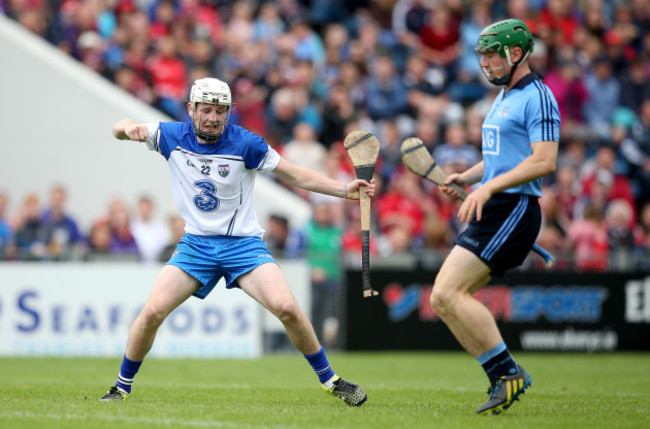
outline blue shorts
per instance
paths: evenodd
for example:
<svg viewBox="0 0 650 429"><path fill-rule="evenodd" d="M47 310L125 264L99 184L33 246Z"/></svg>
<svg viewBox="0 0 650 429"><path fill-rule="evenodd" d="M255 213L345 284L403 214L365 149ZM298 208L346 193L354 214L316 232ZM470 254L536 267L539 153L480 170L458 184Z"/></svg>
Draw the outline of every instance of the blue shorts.
<svg viewBox="0 0 650 429"><path fill-rule="evenodd" d="M221 278L225 277L227 288L240 287L237 283L237 278L268 262L276 263L261 237L204 236L185 234L178 244L171 258L167 263L178 267L199 281L203 285L193 295L202 299L206 297Z"/></svg>
<svg viewBox="0 0 650 429"><path fill-rule="evenodd" d="M481 222L477 222L474 216L466 230L453 243L469 250L479 257L491 270L491 276L502 276L506 270L520 266L530 251L539 233L541 226L541 212L537 197L519 194L508 194L500 193L495 195L483 206Z"/></svg>

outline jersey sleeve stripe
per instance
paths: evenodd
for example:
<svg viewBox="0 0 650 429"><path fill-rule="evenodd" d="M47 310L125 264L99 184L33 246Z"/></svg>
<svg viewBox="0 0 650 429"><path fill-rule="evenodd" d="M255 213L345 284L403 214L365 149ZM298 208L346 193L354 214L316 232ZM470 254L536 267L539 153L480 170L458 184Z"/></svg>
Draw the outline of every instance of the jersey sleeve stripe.
<svg viewBox="0 0 650 429"><path fill-rule="evenodd" d="M540 87L541 83L538 81L534 81L534 85L538 91L540 101L542 117L541 123L542 127L542 140L546 141L549 140L549 122L547 110L548 106L547 102L548 102L546 95L542 88Z"/></svg>
<svg viewBox="0 0 650 429"><path fill-rule="evenodd" d="M158 127L155 134L154 139L154 149L155 151L160 153L160 144L161 132L160 127Z"/></svg>
<svg viewBox="0 0 650 429"><path fill-rule="evenodd" d="M256 170L260 171L264 168L263 167L269 156L270 151L267 151L264 157L256 169Z"/></svg>
<svg viewBox="0 0 650 429"><path fill-rule="evenodd" d="M545 89L544 85L540 81L540 89L544 97L546 102L547 110L545 118L546 124L548 128L548 132L545 140L552 140L553 135L552 112L552 107L550 98L548 94Z"/></svg>
<svg viewBox="0 0 650 429"><path fill-rule="evenodd" d="M559 141L559 134L556 138L555 131L555 123L558 122L559 124L559 115L555 115L555 111L554 106L552 102L552 96L549 88L545 85L543 85L544 90L547 95L549 99L550 105L550 118L551 136L551 140L555 141Z"/></svg>
<svg viewBox="0 0 650 429"><path fill-rule="evenodd" d="M542 105L542 139L546 141L559 141L559 136L556 136L556 129L555 124L559 121L559 117L556 113L553 102L552 96L548 87L541 82L537 81L536 80L535 85L539 92L540 98L540 102Z"/></svg>

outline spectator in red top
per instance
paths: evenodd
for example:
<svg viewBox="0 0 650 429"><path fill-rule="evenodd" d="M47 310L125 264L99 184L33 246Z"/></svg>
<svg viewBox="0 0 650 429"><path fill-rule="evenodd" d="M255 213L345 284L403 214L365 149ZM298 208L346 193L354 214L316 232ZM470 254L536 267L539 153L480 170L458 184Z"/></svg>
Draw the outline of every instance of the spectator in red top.
<svg viewBox="0 0 650 429"><path fill-rule="evenodd" d="M153 88L158 98L158 104L161 110L176 119L183 119L185 111L180 102L186 97L186 86L187 72L185 64L177 53L175 40L170 36L164 36L157 42L155 55L148 64L148 69L151 76Z"/></svg>
<svg viewBox="0 0 650 429"><path fill-rule="evenodd" d="M606 228L603 222L603 217L601 211L596 207L587 204L582 219L574 222L570 227L568 233L568 237L571 248L575 250L575 264L577 270L584 271L603 271L607 270L609 247Z"/></svg>
<svg viewBox="0 0 650 429"><path fill-rule="evenodd" d="M395 172L388 186L388 192L380 197L377 203L377 220L379 229L382 234L387 234L394 225L408 226L412 235L417 235L422 233L425 214L423 207L424 202L428 199L422 191L419 177L403 170L400 172Z"/></svg>
<svg viewBox="0 0 650 429"><path fill-rule="evenodd" d="M616 154L613 147L607 145L603 145L596 151L596 167L593 172L587 175L582 182L582 196L587 198L592 197L594 193L592 188L597 181L601 181L606 187L606 204L616 199L622 199L629 203L630 207L635 211L635 204L633 192L630 181L626 176L615 172ZM636 223L636 215L631 218L631 226Z"/></svg>
<svg viewBox="0 0 650 429"><path fill-rule="evenodd" d="M175 18L175 8L173 0L162 0L155 6L154 17L150 25L149 32L151 38L154 42L164 36L170 35L172 25Z"/></svg>
<svg viewBox="0 0 650 429"><path fill-rule="evenodd" d="M421 41L420 50L421 56L427 60L430 64L450 68L455 64L459 57L461 52L459 44L460 36L459 29L460 23L451 13L449 9L442 4L433 10L430 15L430 22L420 28L419 36Z"/></svg>
<svg viewBox="0 0 650 429"><path fill-rule="evenodd" d="M234 82L232 86L233 92L233 97L238 100L237 107L235 111L236 123L241 126L259 135L263 136L267 134L267 107L265 102L268 92L263 86L257 85L255 81L248 77L239 77Z"/></svg>
<svg viewBox="0 0 650 429"><path fill-rule="evenodd" d="M212 2L202 2L199 0L180 0L180 5L178 15L191 23L194 35L201 37L208 36L216 48L222 48L225 39L224 34L225 33L221 17L216 7L209 4L202 4Z"/></svg>
<svg viewBox="0 0 650 429"><path fill-rule="evenodd" d="M548 0L546 7L542 10L539 16L539 20L538 29L541 37L551 45L556 47L575 44L575 36L576 30L580 27L580 23L574 14L575 6L573 0Z"/></svg>

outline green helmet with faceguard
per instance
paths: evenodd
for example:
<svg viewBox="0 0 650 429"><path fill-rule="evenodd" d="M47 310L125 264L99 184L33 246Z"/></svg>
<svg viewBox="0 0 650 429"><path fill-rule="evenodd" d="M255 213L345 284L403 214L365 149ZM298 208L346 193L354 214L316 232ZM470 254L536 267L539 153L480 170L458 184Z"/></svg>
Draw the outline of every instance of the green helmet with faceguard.
<svg viewBox="0 0 650 429"><path fill-rule="evenodd" d="M488 52L497 52L499 56L507 60L508 65L512 68L509 74L501 77L494 77L490 79L486 70L482 70L491 83L498 85L507 85L517 66L527 59L534 47L534 41L532 33L524 22L518 19L507 19L495 23L488 26L481 31L475 50L480 64L480 56ZM516 46L521 47L523 55L515 64L511 58L511 47Z"/></svg>

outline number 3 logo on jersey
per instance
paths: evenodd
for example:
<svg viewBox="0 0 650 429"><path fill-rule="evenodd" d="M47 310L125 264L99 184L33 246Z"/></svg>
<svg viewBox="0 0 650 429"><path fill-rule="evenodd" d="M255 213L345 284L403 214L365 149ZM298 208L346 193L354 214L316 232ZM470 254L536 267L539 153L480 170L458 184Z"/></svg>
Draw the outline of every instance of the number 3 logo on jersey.
<svg viewBox="0 0 650 429"><path fill-rule="evenodd" d="M201 190L201 192L194 196L193 201L196 207L203 212L212 212L219 208L220 202L216 195L216 188L215 184L207 180L196 181L193 186Z"/></svg>

